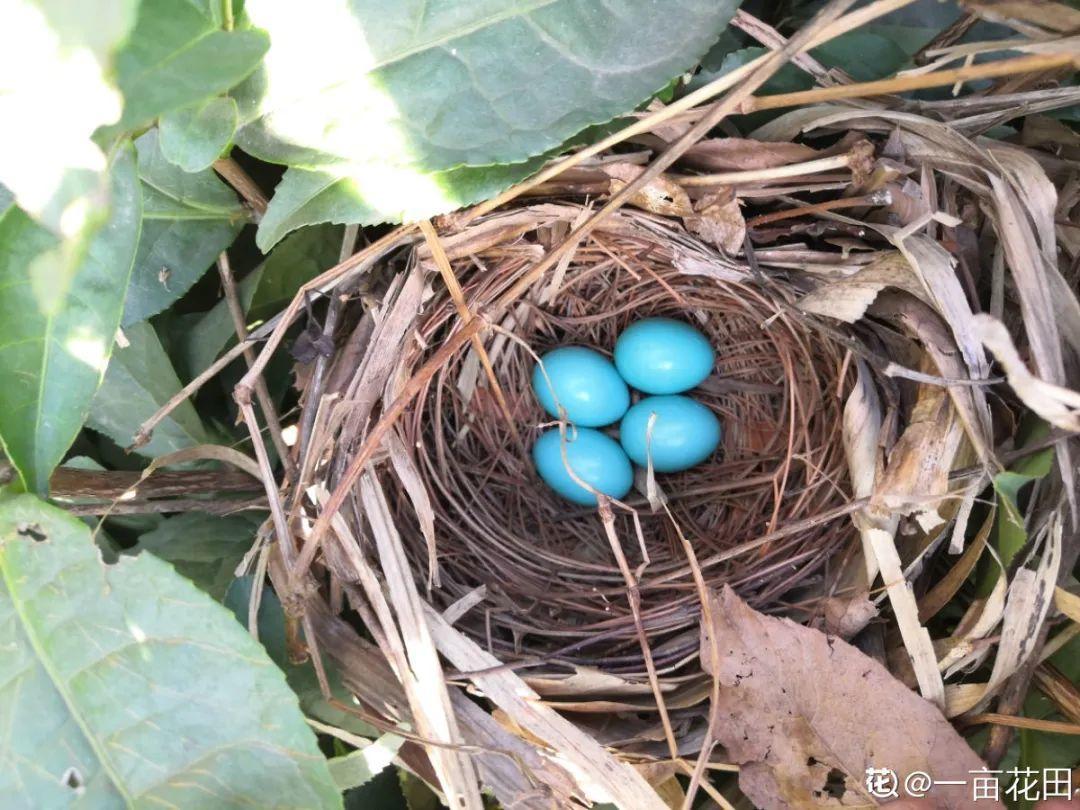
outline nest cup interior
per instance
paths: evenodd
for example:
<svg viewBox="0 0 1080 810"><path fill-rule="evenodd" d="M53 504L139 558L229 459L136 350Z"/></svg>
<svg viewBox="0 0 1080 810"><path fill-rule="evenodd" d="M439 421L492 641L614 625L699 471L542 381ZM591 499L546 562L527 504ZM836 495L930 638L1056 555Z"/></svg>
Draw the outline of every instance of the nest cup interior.
<svg viewBox="0 0 1080 810"><path fill-rule="evenodd" d="M581 245L550 298L550 279L543 279L493 321L502 328L484 331L482 339L521 443L516 438L474 349L466 343L432 378L397 426L415 458L435 513L439 583L431 598L444 608L484 585L484 598L456 622L503 660L539 659L555 664L591 665L627 675L642 673L642 652L622 575L598 512L563 501L539 479L528 454L543 425L552 424L529 388L535 356L557 346L579 343L609 355L621 330L640 318L663 315L690 321L710 339L718 354L714 374L690 394L713 410L724 426L721 447L710 459L689 471L656 476L672 515L654 511L637 488L614 513L615 535L640 586L642 620L657 667L672 669L696 656L700 602L680 533L690 543L707 584L729 583L759 609L799 610L799 588L820 578L832 552L853 536L848 517L814 520L849 498L841 437L842 405L852 376L842 348L806 324L788 304L795 298L780 280L758 283L685 274L674 263L680 253L650 229L628 230L624 227L596 235ZM471 310L482 313L527 270L528 262L477 263L471 259L454 263ZM462 324L451 298L440 294L426 307L418 328L427 349L417 348L404 365L416 369ZM405 487L398 481L390 495L418 580L425 588L429 551ZM772 532L782 536L751 549L737 548Z"/></svg>

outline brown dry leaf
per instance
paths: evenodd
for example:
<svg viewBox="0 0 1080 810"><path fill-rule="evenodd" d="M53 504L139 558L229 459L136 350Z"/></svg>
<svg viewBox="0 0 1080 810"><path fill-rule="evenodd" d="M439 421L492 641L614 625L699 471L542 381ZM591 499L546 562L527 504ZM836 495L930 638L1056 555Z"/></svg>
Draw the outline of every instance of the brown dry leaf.
<svg viewBox="0 0 1080 810"><path fill-rule="evenodd" d="M916 513L927 530L942 522L937 512L938 503L949 494L949 477L963 434L947 391L936 385L920 384L908 425L890 452L887 463L872 497L870 511L882 516Z"/></svg>
<svg viewBox="0 0 1080 810"><path fill-rule="evenodd" d="M881 255L865 267L848 277L822 285L805 296L798 303L799 308L806 312L822 315L853 323L861 318L883 289L891 287L903 290L925 301L928 297L908 262L900 252L888 252Z"/></svg>
<svg viewBox="0 0 1080 810"><path fill-rule="evenodd" d="M693 215L684 216L684 223L689 231L722 250L727 255L735 255L743 248L746 231L746 225L737 200L729 188L719 192L706 194L696 202Z"/></svg>
<svg viewBox="0 0 1080 810"><path fill-rule="evenodd" d="M1050 31L1067 32L1080 28L1080 12L1066 5L1042 0L964 0L961 4L966 10L975 13L989 21L1007 23L1011 20L1018 20L1033 23Z"/></svg>
<svg viewBox="0 0 1080 810"><path fill-rule="evenodd" d="M523 680L542 697L547 699L566 698L576 698L595 695L618 696L652 695L651 687L646 683L628 681L616 675L589 667L575 667L574 672L561 677L556 675L531 676L527 674L522 676Z"/></svg>
<svg viewBox="0 0 1080 810"><path fill-rule="evenodd" d="M980 314L975 317L974 323L977 336L994 355L1005 371L1009 384L1024 403L1034 412L1049 423L1068 431L1080 432L1080 393L1045 381L1031 374L1020 357L1004 325L992 316Z"/></svg>
<svg viewBox="0 0 1080 810"><path fill-rule="evenodd" d="M932 776L936 785L927 796L940 808L974 808L967 779L984 764L935 707L904 687L875 661L845 642L785 619L764 616L746 605L728 586L711 600L713 626L703 626L701 652L705 669L720 679L719 701L711 709L718 713L717 738L740 768L739 787L758 808L876 805L865 789L866 768L887 768L903 776L919 770ZM936 784L942 779L963 780L964 784L952 786ZM711 653L714 643L721 654L717 661ZM1002 807L988 801L977 807Z"/></svg>
<svg viewBox="0 0 1080 810"><path fill-rule="evenodd" d="M632 195L627 202L632 205L648 212L666 216L687 216L693 214L693 206L685 190L667 176L661 175L648 183ZM603 166L603 171L611 178L609 186L610 194L616 194L643 173L645 167L623 162Z"/></svg>
<svg viewBox="0 0 1080 810"><path fill-rule="evenodd" d="M685 152L681 160L686 164L696 168L713 171L765 169L810 160L820 156L815 149L801 144L786 142L769 142L737 138L716 138L700 141Z"/></svg>

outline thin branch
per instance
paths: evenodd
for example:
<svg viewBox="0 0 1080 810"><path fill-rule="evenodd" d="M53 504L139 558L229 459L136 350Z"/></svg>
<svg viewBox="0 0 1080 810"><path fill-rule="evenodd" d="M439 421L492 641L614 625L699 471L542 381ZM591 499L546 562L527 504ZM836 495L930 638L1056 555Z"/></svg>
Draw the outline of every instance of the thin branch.
<svg viewBox="0 0 1080 810"><path fill-rule="evenodd" d="M797 106L809 105L845 99L892 95L913 90L956 84L960 82L1038 72L1065 67L1080 67L1080 58L1072 53L1056 53L998 61L920 75L907 75L876 81L814 89L792 93L753 97L740 105L739 112L743 113Z"/></svg>
<svg viewBox="0 0 1080 810"><path fill-rule="evenodd" d="M125 496L147 500L157 498L257 491L261 489L259 482L246 473L231 469L210 470L158 471L153 475L145 478L138 472L107 470L87 470L62 467L54 471L50 479L50 497L58 499L83 498L111 500Z"/></svg>
<svg viewBox="0 0 1080 810"><path fill-rule="evenodd" d="M213 165L214 170L235 190L239 193L253 211L257 219L261 219L267 210L268 199L256 183L233 158L227 157L215 161Z"/></svg>
<svg viewBox="0 0 1080 810"><path fill-rule="evenodd" d="M249 369L254 364L256 357L254 349L247 342L248 332L242 306L240 302L227 254L224 250L219 256L218 267L226 303L230 313L238 340L243 347L243 357ZM296 468L287 445L283 438L280 418L264 378L260 374L255 381L255 391L257 399L268 426L270 436L284 469L287 478L295 480Z"/></svg>

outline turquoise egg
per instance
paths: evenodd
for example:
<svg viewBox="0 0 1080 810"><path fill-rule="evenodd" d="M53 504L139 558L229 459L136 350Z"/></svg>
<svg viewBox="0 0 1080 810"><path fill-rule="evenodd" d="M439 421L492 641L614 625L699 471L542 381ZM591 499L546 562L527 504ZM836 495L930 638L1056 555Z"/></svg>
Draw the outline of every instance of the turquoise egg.
<svg viewBox="0 0 1080 810"><path fill-rule="evenodd" d="M576 475L597 490L615 499L622 499L630 490L633 483L633 471L627 456L616 441L594 429L569 427L566 431L566 459ZM534 446L532 454L538 473L551 488L565 499L581 505L596 506L597 498L570 477L562 458L559 428L552 428L541 434Z"/></svg>
<svg viewBox="0 0 1080 810"><path fill-rule="evenodd" d="M646 435L650 414L656 413L649 446L655 471L663 473L685 470L705 460L716 450L721 438L721 425L715 414L704 405L688 397L679 395L662 395L645 398L630 408L620 424L620 439L624 450L633 461L643 467L647 464Z"/></svg>
<svg viewBox="0 0 1080 810"><path fill-rule="evenodd" d="M691 389L706 379L713 369L715 354L711 345L701 332L685 322L660 317L645 319L632 324L621 333L615 345L614 359L617 370L629 385L641 391L652 394L675 394Z"/></svg>
<svg viewBox="0 0 1080 810"><path fill-rule="evenodd" d="M565 409L568 420L578 426L597 427L612 424L621 418L630 404L629 390L611 361L598 352L583 346L565 346L548 352L541 359L547 378L539 364L533 369L532 386L541 406L554 417L560 416L556 400Z"/></svg>

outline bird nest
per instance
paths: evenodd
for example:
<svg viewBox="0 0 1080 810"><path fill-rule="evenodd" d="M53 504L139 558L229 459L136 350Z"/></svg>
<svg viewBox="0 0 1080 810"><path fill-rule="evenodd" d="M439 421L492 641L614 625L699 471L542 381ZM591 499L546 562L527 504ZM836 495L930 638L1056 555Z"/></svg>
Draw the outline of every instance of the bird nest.
<svg viewBox="0 0 1080 810"><path fill-rule="evenodd" d="M671 673L697 657L700 606L696 575L712 588L728 583L759 609L815 611L814 602L798 595L821 578L832 554L857 537L843 506L850 498L841 432L843 403L855 377L844 348L792 305L798 292L795 277L766 277L723 256L668 219L629 209L612 216L548 273L531 279L530 269L582 214L581 206L547 204L497 213L444 240L448 267L460 290L441 285L415 317L390 382L424 379L415 397L394 422L396 461L377 468L416 579L436 607L453 612L458 626L501 660L600 668L627 677L643 676L644 640L657 667ZM705 333L718 352L714 372L694 394L722 420L723 444L709 461L685 472L652 477L640 470L630 496L601 510L577 507L558 497L539 479L528 453L541 428L552 423L532 394L529 379L538 355L559 345L580 344L607 351L625 326L643 317L665 315L689 320ZM430 277L437 264L423 245L414 252L416 275ZM473 318L483 323L469 341L459 337ZM339 444L346 458L357 448Z"/></svg>

